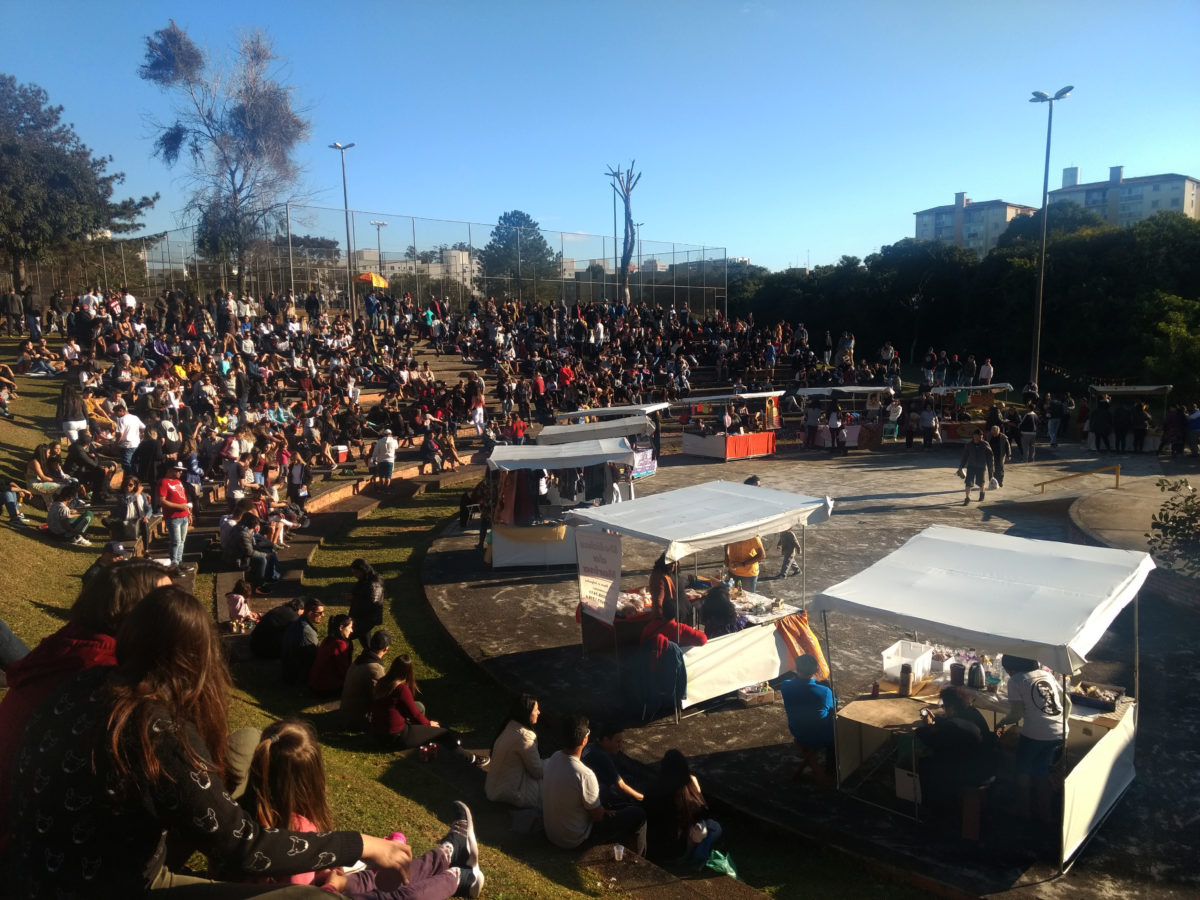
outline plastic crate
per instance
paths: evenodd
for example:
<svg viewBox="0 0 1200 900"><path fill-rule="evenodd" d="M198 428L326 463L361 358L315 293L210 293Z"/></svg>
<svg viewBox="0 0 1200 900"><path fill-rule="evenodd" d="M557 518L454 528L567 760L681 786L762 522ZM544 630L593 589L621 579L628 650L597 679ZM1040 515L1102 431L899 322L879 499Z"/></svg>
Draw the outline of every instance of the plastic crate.
<svg viewBox="0 0 1200 900"><path fill-rule="evenodd" d="M885 677L890 681L899 682L901 667L905 662L911 665L914 682L922 680L928 676L931 670L933 648L925 644L901 639L882 653L882 666Z"/></svg>

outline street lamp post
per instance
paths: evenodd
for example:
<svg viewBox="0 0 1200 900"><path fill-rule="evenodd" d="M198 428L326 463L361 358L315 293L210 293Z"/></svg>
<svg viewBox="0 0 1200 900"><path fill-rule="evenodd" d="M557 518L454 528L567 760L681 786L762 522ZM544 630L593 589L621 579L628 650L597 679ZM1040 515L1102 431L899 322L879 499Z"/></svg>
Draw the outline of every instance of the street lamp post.
<svg viewBox="0 0 1200 900"><path fill-rule="evenodd" d="M1053 110L1054 102L1065 98L1074 90L1074 86L1066 86L1051 96L1041 91L1034 91L1029 103L1048 103L1048 117L1042 203L1041 239L1039 259L1031 364L1029 384L1038 386L1040 364L1040 348L1043 312L1044 280L1047 239L1048 209L1048 186Z"/></svg>
<svg viewBox="0 0 1200 900"><path fill-rule="evenodd" d="M369 224L377 228L377 263L380 269L379 274L383 277L383 271L381 245L381 231L382 227L386 227L389 223L384 220L372 220Z"/></svg>
<svg viewBox="0 0 1200 900"><path fill-rule="evenodd" d="M351 236L346 169L345 152L356 145L352 142L344 145L335 141L328 146L340 152L341 158L346 228L346 270L347 280L346 284L347 298L351 318L355 319L353 285L353 277L351 255Z"/></svg>

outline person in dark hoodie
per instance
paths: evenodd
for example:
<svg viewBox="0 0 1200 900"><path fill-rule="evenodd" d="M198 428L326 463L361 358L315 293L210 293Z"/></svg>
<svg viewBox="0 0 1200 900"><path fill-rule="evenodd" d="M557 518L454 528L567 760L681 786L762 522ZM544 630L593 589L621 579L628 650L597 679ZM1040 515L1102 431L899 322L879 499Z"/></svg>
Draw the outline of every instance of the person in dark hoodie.
<svg viewBox="0 0 1200 900"><path fill-rule="evenodd" d="M11 779L18 748L28 723L40 705L72 674L91 667L115 665L115 634L122 621L139 601L157 587L170 584L172 570L147 559L132 559L111 563L85 582L70 612L67 624L44 640L7 671L8 690L0 704L0 852L7 843L8 827L8 805L12 788Z"/></svg>

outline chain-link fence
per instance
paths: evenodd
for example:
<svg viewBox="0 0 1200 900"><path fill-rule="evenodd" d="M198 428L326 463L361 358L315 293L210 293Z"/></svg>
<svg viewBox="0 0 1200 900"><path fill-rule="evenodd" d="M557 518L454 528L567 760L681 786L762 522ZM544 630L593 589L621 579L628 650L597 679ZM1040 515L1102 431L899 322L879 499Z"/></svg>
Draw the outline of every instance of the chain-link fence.
<svg viewBox="0 0 1200 900"><path fill-rule="evenodd" d="M545 302L561 297L568 303L617 298L620 237L411 217L313 206L292 206L248 242L240 261L205 252L194 228L183 228L144 238L91 241L29 264L26 276L40 299L61 288L70 295L94 284L107 291L126 285L136 297L150 297L170 287L202 296L209 291L242 289L255 297L292 290L299 296L318 292L334 307L345 306L348 287L359 296L369 288L364 280L371 273L386 279L389 291L422 300L435 296L447 301L452 311L465 309L472 298L505 297ZM726 248L642 239L639 228L630 262L629 287L631 300L689 309L699 316L725 310L727 279Z"/></svg>

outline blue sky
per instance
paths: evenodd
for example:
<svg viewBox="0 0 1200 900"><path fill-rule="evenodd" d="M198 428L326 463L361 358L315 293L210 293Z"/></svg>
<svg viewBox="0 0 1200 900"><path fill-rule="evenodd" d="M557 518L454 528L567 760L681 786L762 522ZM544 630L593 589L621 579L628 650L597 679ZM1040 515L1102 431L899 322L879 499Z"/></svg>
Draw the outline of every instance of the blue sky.
<svg viewBox="0 0 1200 900"><path fill-rule="evenodd" d="M1080 165L1083 182L1107 179L1109 166L1123 165L1127 176L1175 171L1200 178L1200 52L1200 3L1188 0L1134 4L1097 0L1085 4L916 2L584 2L206 2L0 2L0 30L9 35L0 70L44 87L90 146L127 174L124 194L163 193L147 224L155 230L173 227L186 185L152 156L146 116L166 113L166 97L136 77L146 36L174 17L203 48L225 54L245 28L266 28L312 121L312 140L299 153L316 204L341 208L341 169L330 141L356 142L348 157L350 206L383 215L493 222L505 210L522 208L548 229L612 234L612 205L606 167L635 159L643 177L633 196L644 239L720 246L771 268L836 262L843 253L861 257L914 233L914 211L953 201L954 194L1039 205L1047 107L1026 102L1032 91L1077 86L1073 96L1056 106L1050 187L1059 186L1063 166ZM397 230L384 243L405 244Z"/></svg>

